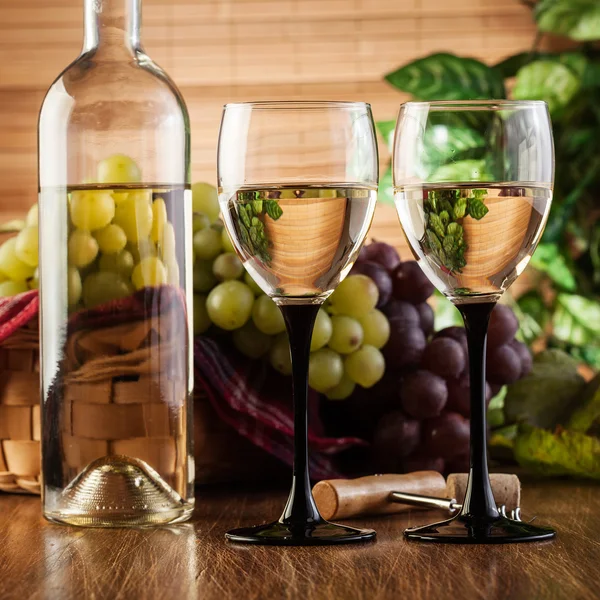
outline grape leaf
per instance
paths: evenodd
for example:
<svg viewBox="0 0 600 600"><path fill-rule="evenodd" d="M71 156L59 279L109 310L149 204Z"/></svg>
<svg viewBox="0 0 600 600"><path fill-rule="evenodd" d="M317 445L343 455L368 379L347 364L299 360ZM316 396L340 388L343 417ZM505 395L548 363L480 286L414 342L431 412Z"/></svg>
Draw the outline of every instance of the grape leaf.
<svg viewBox="0 0 600 600"><path fill-rule="evenodd" d="M598 346L600 338L600 303L596 301L577 295L561 293L557 296L555 309L552 318L553 334L558 340L578 346L592 345Z"/></svg>
<svg viewBox="0 0 600 600"><path fill-rule="evenodd" d="M592 428L597 429L600 424L600 373L596 377L587 384L582 396L582 402L580 407L574 411L567 424L567 428L574 431L579 431L584 433L589 432ZM595 430L593 433L598 434Z"/></svg>
<svg viewBox="0 0 600 600"><path fill-rule="evenodd" d="M274 220L278 220L282 215L283 211L277 201L273 200L264 201L266 211L269 216Z"/></svg>
<svg viewBox="0 0 600 600"><path fill-rule="evenodd" d="M477 220L481 220L489 211L483 201L477 198L473 198L468 200L468 214L473 218Z"/></svg>
<svg viewBox="0 0 600 600"><path fill-rule="evenodd" d="M576 290L576 282L571 270L567 264L565 257L559 251L557 245L553 244L539 244L530 262L531 266L547 275L552 281L565 290L572 291Z"/></svg>
<svg viewBox="0 0 600 600"><path fill-rule="evenodd" d="M380 179L379 183L378 192L378 200L385 204L394 204L394 197L392 175L391 165L389 165L384 174Z"/></svg>
<svg viewBox="0 0 600 600"><path fill-rule="evenodd" d="M386 80L394 86L403 91L411 94L415 97L422 100L457 100L499 98L505 98L505 91L503 79L500 72L475 59L462 57L447 53L436 53L414 61L385 76Z"/></svg>
<svg viewBox="0 0 600 600"><path fill-rule="evenodd" d="M527 292L519 297L515 306L513 307L517 315L519 323L519 337L528 344L541 337L548 322L550 317L550 312L539 292L535 289Z"/></svg>
<svg viewBox="0 0 600 600"><path fill-rule="evenodd" d="M508 57L496 64L493 68L499 71L504 78L514 77L519 70L524 66L536 60L543 58L550 58L556 55L548 53L543 53L530 51L526 51Z"/></svg>
<svg viewBox="0 0 600 600"><path fill-rule="evenodd" d="M560 430L555 433L528 425L521 424L515 439L513 449L516 460L523 466L535 473L547 475L572 475L594 479L600 479L600 439L576 431Z"/></svg>
<svg viewBox="0 0 600 600"><path fill-rule="evenodd" d="M565 423L580 402L580 394L586 383L577 371L577 362L565 353L559 350L547 350L535 356L531 372L525 377L509 386L504 403L506 419L507 423L526 422L535 426L550 429Z"/></svg>
<svg viewBox="0 0 600 600"><path fill-rule="evenodd" d="M600 39L600 3L596 0L542 0L536 6L534 14L540 31L562 35L578 41L592 41Z"/></svg>
<svg viewBox="0 0 600 600"><path fill-rule="evenodd" d="M489 178L485 165L484 160L463 160L449 163L438 168L428 179L437 183L442 182L463 182L484 181Z"/></svg>
<svg viewBox="0 0 600 600"><path fill-rule="evenodd" d="M513 98L517 100L543 100L547 102L550 112L555 112L567 106L578 92L581 86L580 78L568 66L552 60L537 60L523 67L517 72L515 85L513 89Z"/></svg>
<svg viewBox="0 0 600 600"><path fill-rule="evenodd" d="M393 142L396 122L393 120L386 121L380 121L376 122L376 127L379 132L384 139L387 145L390 152L394 151L393 150Z"/></svg>
<svg viewBox="0 0 600 600"><path fill-rule="evenodd" d="M467 126L461 126L441 124L434 124L426 129L423 138L423 144L426 155L425 162L432 167L436 167L447 162L449 160L459 160L461 155L485 146L485 140L482 134L474 129Z"/></svg>

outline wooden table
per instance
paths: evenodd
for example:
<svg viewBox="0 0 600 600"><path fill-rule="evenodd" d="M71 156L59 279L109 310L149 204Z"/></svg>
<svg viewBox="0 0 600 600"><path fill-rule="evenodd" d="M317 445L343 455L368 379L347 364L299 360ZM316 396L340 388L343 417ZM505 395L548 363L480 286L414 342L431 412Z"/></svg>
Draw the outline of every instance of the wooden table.
<svg viewBox="0 0 600 600"><path fill-rule="evenodd" d="M340 547L284 548L227 545L222 536L228 527L257 523L280 512L286 494L212 489L199 490L193 522L154 530L110 530L69 528L51 525L41 518L38 497L0 495L0 599L130 599L144 598L226 600L302 598L307 599L472 599L548 600L555 599L583 600L600 598L600 488L591 483L544 481L526 484L522 507L526 516L535 510L540 522L557 527L560 536L553 542L502 546L452 546L409 543L402 538L403 527L429 522L436 513L413 512L408 515L360 519L354 523L378 530L377 543Z"/></svg>

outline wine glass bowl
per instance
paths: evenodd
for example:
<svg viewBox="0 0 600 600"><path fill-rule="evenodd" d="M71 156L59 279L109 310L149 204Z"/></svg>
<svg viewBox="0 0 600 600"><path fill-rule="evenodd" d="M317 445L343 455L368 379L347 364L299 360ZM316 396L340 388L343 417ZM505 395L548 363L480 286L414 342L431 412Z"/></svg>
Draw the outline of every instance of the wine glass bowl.
<svg viewBox="0 0 600 600"><path fill-rule="evenodd" d="M489 480L486 449L485 359L488 322L493 308L504 292L524 270L541 237L550 209L553 185L554 159L551 124L546 103L536 101L490 101L408 102L401 107L395 134L393 157L393 176L396 208L407 239L417 262L430 280L461 311L467 334L471 388L470 409L470 465L469 482L461 513L449 520L406 530L405 535L410 539L451 543L500 543L549 539L556 534L552 529L511 520L497 511Z"/></svg>
<svg viewBox="0 0 600 600"><path fill-rule="evenodd" d="M282 515L276 522L229 531L226 536L230 541L274 545L318 545L372 540L376 532L328 523L321 517L312 496L308 464L307 407L309 351L314 321L321 306L352 267L370 226L375 208L378 177L378 157L374 126L369 104L348 102L258 102L229 104L224 107L218 150L219 200L226 228L247 271L264 292L279 306L285 321L291 348L294 409L294 459L292 489Z"/></svg>

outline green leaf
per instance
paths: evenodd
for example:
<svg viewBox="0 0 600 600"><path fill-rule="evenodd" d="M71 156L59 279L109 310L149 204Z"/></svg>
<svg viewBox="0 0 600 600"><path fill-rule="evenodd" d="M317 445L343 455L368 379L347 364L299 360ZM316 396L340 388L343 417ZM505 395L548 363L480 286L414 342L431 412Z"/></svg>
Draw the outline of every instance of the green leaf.
<svg viewBox="0 0 600 600"><path fill-rule="evenodd" d="M437 183L444 182L474 182L485 181L489 179L484 160L462 160L449 163L440 167L432 174L427 179Z"/></svg>
<svg viewBox="0 0 600 600"><path fill-rule="evenodd" d="M380 178L378 190L378 201L387 204L394 205L394 194L392 176L392 169L390 164L386 170L383 176Z"/></svg>
<svg viewBox="0 0 600 600"><path fill-rule="evenodd" d="M395 129L396 122L393 120L386 121L379 121L375 123L377 129L380 133L384 140L385 140L389 150L391 153L393 150L393 141Z"/></svg>
<svg viewBox="0 0 600 600"><path fill-rule="evenodd" d="M473 219L480 220L490 211L481 199L473 198L468 200L468 213Z"/></svg>
<svg viewBox="0 0 600 600"><path fill-rule="evenodd" d="M451 160L457 160L460 155L481 148L485 147L485 140L482 134L475 130L466 126L457 126L453 125L437 124L427 128L423 137L423 144L426 155L426 162L434 168Z"/></svg>
<svg viewBox="0 0 600 600"><path fill-rule="evenodd" d="M550 112L553 113L567 106L580 89L581 83L579 79L572 69L558 62L550 60L539 60L522 67L517 73L515 85L513 89L513 98L517 100L543 100L547 102Z"/></svg>
<svg viewBox="0 0 600 600"><path fill-rule="evenodd" d="M600 439L577 432L565 430L561 430L554 433L523 424L519 428L514 444L514 456L520 464L535 473L546 475L571 475L594 479L600 479Z"/></svg>
<svg viewBox="0 0 600 600"><path fill-rule="evenodd" d="M475 59L462 57L447 53L437 53L414 61L385 76L386 80L399 89L412 95L420 100L456 100L504 98L505 94L503 79L500 72Z"/></svg>
<svg viewBox="0 0 600 600"><path fill-rule="evenodd" d="M580 401L580 395L585 385L583 378L578 374L576 361L560 350L547 350L535 356L530 374L509 386L504 404L506 418L508 423L519 422L525 422L538 427L553 429L556 425L565 423Z"/></svg>
<svg viewBox="0 0 600 600"><path fill-rule="evenodd" d="M517 314L519 325L519 330L520 336L526 343L530 343L541 337L550 318L550 312L539 292L535 290L531 290L520 296L514 309Z"/></svg>
<svg viewBox="0 0 600 600"><path fill-rule="evenodd" d="M568 291L574 291L576 288L576 282L564 256L559 251L557 245L553 244L542 244L538 245L536 250L530 261L530 265L536 269L548 275L549 278L560 287Z"/></svg>
<svg viewBox="0 0 600 600"><path fill-rule="evenodd" d="M435 289L434 296L434 302L435 324L438 331L447 327L456 326L462 326L463 322L460 314L452 302L447 299L442 293Z"/></svg>
<svg viewBox="0 0 600 600"><path fill-rule="evenodd" d="M282 216L283 212L279 204L276 200L266 200L264 202L267 214L274 220L278 220Z"/></svg>
<svg viewBox="0 0 600 600"><path fill-rule="evenodd" d="M548 58L554 56L554 54L529 51L525 51L508 57L496 64L493 68L499 71L503 78L507 78L514 77L519 70L524 66L536 60L543 58Z"/></svg>
<svg viewBox="0 0 600 600"><path fill-rule="evenodd" d="M600 424L600 373L595 378L588 383L583 393L581 406L572 414L567 424L567 428L574 431L579 431L583 433L589 432L592 428L597 429ZM598 432L594 431L595 435Z"/></svg>
<svg viewBox="0 0 600 600"><path fill-rule="evenodd" d="M558 340L578 346L591 345L598 345L600 338L600 303L596 301L577 295L561 293L557 296L555 308L552 319L553 334Z"/></svg>
<svg viewBox="0 0 600 600"><path fill-rule="evenodd" d="M578 41L592 41L600 39L600 3L596 0L542 0L537 5L534 14L540 31L566 36Z"/></svg>

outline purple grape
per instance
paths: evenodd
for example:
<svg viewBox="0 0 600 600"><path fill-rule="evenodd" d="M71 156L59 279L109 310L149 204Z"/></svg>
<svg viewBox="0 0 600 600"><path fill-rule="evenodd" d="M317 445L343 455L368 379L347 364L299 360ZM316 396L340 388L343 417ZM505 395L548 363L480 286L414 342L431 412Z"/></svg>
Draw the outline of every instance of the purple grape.
<svg viewBox="0 0 600 600"><path fill-rule="evenodd" d="M469 375L465 374L458 379L452 379L447 381L448 394L447 409L458 413L465 417L469 418L471 413L470 394L470 386ZM489 383L486 382L486 404L490 403L492 396L492 389Z"/></svg>
<svg viewBox="0 0 600 600"><path fill-rule="evenodd" d="M526 344L523 343L517 340L513 340L508 344L515 352L519 358L521 362L521 372L519 378L524 377L530 373L532 366L533 361L532 356Z"/></svg>
<svg viewBox="0 0 600 600"><path fill-rule="evenodd" d="M420 320L420 327L424 332L426 336L432 335L434 328L434 312L431 306L428 303L424 302L414 306L419 314Z"/></svg>
<svg viewBox="0 0 600 600"><path fill-rule="evenodd" d="M381 310L386 316L390 322L391 327L420 327L420 318L419 313L415 306L407 302L392 299Z"/></svg>
<svg viewBox="0 0 600 600"><path fill-rule="evenodd" d="M456 378L464 371L467 365L466 357L463 348L459 342L449 337L441 337L431 341L425 349L421 363L424 368L445 379Z"/></svg>
<svg viewBox="0 0 600 600"><path fill-rule="evenodd" d="M392 280L387 270L379 264L371 261L356 262L350 274L362 274L367 276L375 282L379 292L379 299L377 303L377 308L381 307L387 303L391 297L392 293Z"/></svg>
<svg viewBox="0 0 600 600"><path fill-rule="evenodd" d="M490 389L490 397L492 398L496 396L499 393L503 386L503 384L499 383L493 383L488 381L487 384Z"/></svg>
<svg viewBox="0 0 600 600"><path fill-rule="evenodd" d="M509 384L518 380L520 376L522 367L521 361L516 351L509 345L506 344L495 348L487 352L487 378L490 382L504 384Z"/></svg>
<svg viewBox="0 0 600 600"><path fill-rule="evenodd" d="M441 338L446 337L450 338L460 343L463 350L465 354L465 357L468 361L468 345L467 340L466 331L464 327L456 326L451 326L453 327L448 327L439 331L434 334L433 339Z"/></svg>
<svg viewBox="0 0 600 600"><path fill-rule="evenodd" d="M382 350L386 363L386 367L401 370L414 368L420 363L423 351L426 346L426 339L422 330L416 326L408 327L398 326L396 322L390 321L391 330L390 337L388 341Z"/></svg>
<svg viewBox="0 0 600 600"><path fill-rule="evenodd" d="M394 297L399 300L405 300L413 304L419 304L426 301L434 292L434 287L418 265L416 261L403 261L394 270L392 274L393 290Z"/></svg>
<svg viewBox="0 0 600 600"><path fill-rule="evenodd" d="M442 473L445 471L445 462L443 458L439 457L429 457L419 452L404 459L402 463L404 472L407 473L418 471L436 471Z"/></svg>
<svg viewBox="0 0 600 600"><path fill-rule="evenodd" d="M489 323L488 332L488 348L494 348L499 347L507 343L513 339L518 329L519 325L517 318L511 308L505 305L497 304L492 312Z"/></svg>
<svg viewBox="0 0 600 600"><path fill-rule="evenodd" d="M401 459L409 455L418 445L420 438L420 422L410 418L400 411L395 411L383 416L380 420L375 431L372 448L374 461L377 469L386 472L397 472Z"/></svg>
<svg viewBox="0 0 600 600"><path fill-rule="evenodd" d="M453 473L468 473L470 468L470 456L468 450L467 452L454 457L447 463L446 467L446 471L448 474ZM460 502L463 499L459 499Z"/></svg>
<svg viewBox="0 0 600 600"><path fill-rule="evenodd" d="M362 247L358 260L372 261L379 264L389 271L393 271L400 262L400 257L396 249L392 246L383 242L375 241Z"/></svg>
<svg viewBox="0 0 600 600"><path fill-rule="evenodd" d="M436 375L426 370L420 370L405 377L400 391L402 407L407 414L417 419L427 419L439 415L446 405L448 393L445 381Z"/></svg>
<svg viewBox="0 0 600 600"><path fill-rule="evenodd" d="M423 424L423 447L429 456L444 456L447 460L455 456L461 455L468 451L469 445L470 429L469 420L454 412L446 411L439 416L426 420Z"/></svg>

